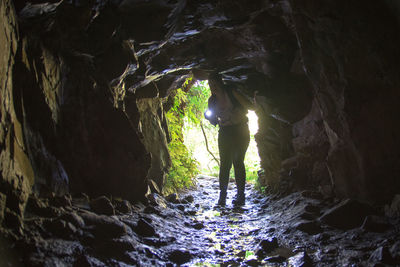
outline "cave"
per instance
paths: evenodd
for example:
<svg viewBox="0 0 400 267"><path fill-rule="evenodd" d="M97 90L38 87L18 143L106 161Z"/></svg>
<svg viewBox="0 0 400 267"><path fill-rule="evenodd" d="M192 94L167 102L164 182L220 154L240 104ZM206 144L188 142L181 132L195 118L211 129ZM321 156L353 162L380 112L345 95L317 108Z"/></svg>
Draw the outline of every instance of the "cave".
<svg viewBox="0 0 400 267"><path fill-rule="evenodd" d="M2 266L243 266L400 266L400 128L397 124L400 112L400 4L394 0L377 1L291 0L59 0L14 1L2 0L0 6L1 93L0 98L0 261ZM235 88L257 102L258 131L255 136L260 158L259 184L266 189L261 192L246 184L249 200L242 210L216 210L212 207L217 193L215 177L198 177L197 187L166 195L162 191L171 163L168 147L170 136L166 116L178 88L187 92L196 81L204 81L215 71L221 75L225 84Z"/></svg>

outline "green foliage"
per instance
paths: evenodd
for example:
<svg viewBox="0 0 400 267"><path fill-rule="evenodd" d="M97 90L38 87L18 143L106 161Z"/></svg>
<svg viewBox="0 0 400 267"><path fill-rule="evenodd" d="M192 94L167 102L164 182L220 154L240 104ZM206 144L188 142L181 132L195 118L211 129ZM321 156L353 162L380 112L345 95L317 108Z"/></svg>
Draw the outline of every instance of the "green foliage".
<svg viewBox="0 0 400 267"><path fill-rule="evenodd" d="M199 96L185 93L182 89L178 89L174 98L174 102L172 108L167 112L166 117L168 121L171 138L171 141L168 146L172 162L172 166L167 176L166 183L164 187L166 192L174 191L178 189L191 186L193 183L193 178L199 173L198 168L198 162L193 157L191 152L187 148L184 143L183 130L185 117L187 117L194 121L198 120L197 115L200 108L195 106L199 104ZM188 79L186 83L191 82Z"/></svg>
<svg viewBox="0 0 400 267"><path fill-rule="evenodd" d="M211 156L206 150L204 137L200 127L201 122L208 139L209 148L217 158L219 158L217 136L218 138L218 127L213 126L205 119L203 114L208 105L207 101L211 94L207 81L197 81L187 93L180 89L176 91L173 106L166 115L172 140L169 144L169 149L172 161L172 166L167 177L164 191L170 192L193 184L193 178L200 172L207 175L218 176L219 168L218 164L213 160ZM254 139L254 135L251 135L251 140L249 148L246 154L245 164L247 181L257 184L258 180L257 172L260 167L259 158ZM231 177L233 177L233 167L231 171ZM187 83L192 82L188 79Z"/></svg>

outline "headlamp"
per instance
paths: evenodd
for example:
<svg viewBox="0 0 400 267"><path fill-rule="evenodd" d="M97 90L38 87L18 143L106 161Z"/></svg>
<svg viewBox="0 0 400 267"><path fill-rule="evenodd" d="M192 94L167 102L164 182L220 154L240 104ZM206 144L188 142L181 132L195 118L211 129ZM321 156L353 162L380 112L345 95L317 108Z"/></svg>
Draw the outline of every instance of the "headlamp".
<svg viewBox="0 0 400 267"><path fill-rule="evenodd" d="M208 108L205 112L205 116L208 118L210 118L212 116L213 112L209 109Z"/></svg>

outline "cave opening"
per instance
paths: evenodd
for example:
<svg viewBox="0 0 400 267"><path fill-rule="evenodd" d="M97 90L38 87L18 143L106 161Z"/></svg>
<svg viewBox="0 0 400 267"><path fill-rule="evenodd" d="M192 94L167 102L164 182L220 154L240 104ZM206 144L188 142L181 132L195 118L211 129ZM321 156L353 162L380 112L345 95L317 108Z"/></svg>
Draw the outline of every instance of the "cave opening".
<svg viewBox="0 0 400 267"><path fill-rule="evenodd" d="M198 175L209 175L217 178L219 172L218 125L211 125L209 121L205 118L204 113L207 109L208 99L211 95L208 80L196 80L186 92L179 90L174 97L174 104L166 115L171 133L172 133L171 142L168 147L171 155L172 164L170 172L168 173L164 187L164 192L170 192L172 188L179 190L192 184L191 181ZM256 113L249 109L247 113L250 136L250 141L244 161L246 169L246 180L261 187L258 183L258 172L260 169L260 158L258 152L257 145L254 136L258 130L258 119ZM234 170L232 166L229 177L234 178ZM185 146L188 150L187 157L182 157L182 153L186 153ZM182 177L182 176L192 175L194 177ZM195 172L193 169L194 164L196 168Z"/></svg>
<svg viewBox="0 0 400 267"><path fill-rule="evenodd" d="M218 126L212 126L203 116L196 124L185 117L184 126L183 128L184 142L193 156L199 164L199 172L202 174L218 177L219 165L219 161L217 160L219 157L217 135L218 137ZM258 119L256 113L249 109L247 114L248 120L248 125L250 133L250 143L246 153L245 162L247 179L253 183L257 181L257 172L260 167L260 160L256 143L254 137L258 130ZM196 81L194 87L198 86L202 86L206 97L201 98L204 101L211 95L207 79L206 81ZM199 105L204 108L208 102L203 102ZM231 168L231 178L233 175L233 171ZM191 87L188 94L190 94ZM206 142L208 145L208 152Z"/></svg>

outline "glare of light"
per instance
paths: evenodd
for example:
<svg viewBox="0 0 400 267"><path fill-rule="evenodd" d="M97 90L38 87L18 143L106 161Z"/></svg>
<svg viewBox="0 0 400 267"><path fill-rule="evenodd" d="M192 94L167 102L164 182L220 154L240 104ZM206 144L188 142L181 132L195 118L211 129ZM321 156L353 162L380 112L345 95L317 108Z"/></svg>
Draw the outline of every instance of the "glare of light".
<svg viewBox="0 0 400 267"><path fill-rule="evenodd" d="M205 114L208 118L209 117L212 115L212 111L211 110L207 110Z"/></svg>
<svg viewBox="0 0 400 267"><path fill-rule="evenodd" d="M256 113L253 111L249 110L247 114L248 120L249 118L249 122L248 122L250 134L253 135L258 132L258 121Z"/></svg>

